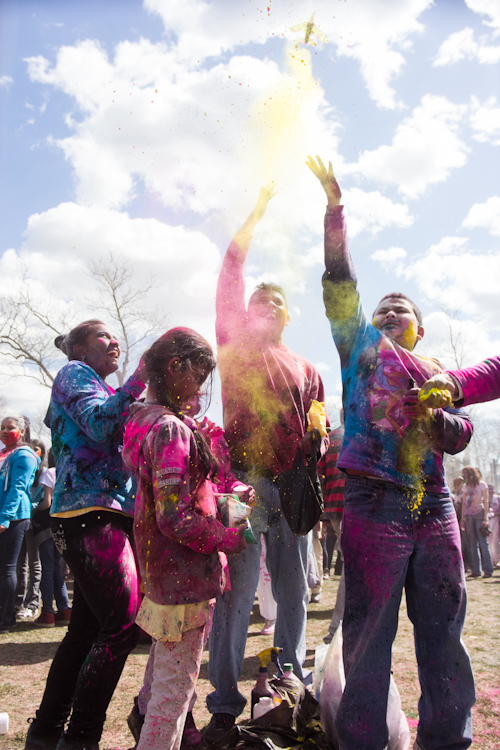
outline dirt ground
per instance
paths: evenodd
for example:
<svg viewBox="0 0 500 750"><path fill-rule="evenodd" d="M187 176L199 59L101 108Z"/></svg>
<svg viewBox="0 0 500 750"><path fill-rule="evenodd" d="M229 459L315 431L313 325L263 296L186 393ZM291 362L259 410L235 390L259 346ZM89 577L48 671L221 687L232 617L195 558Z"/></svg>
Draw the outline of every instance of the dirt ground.
<svg viewBox="0 0 500 750"><path fill-rule="evenodd" d="M479 750L500 750L500 570L496 570L492 578L468 581L469 603L464 638L472 660L476 680L477 702L473 710L475 740L473 746ZM64 633L64 628L38 629L29 624L21 624L15 632L0 636L0 712L8 712L10 719L9 735L0 737L0 750L19 750L23 748L28 718L33 716L41 698L50 662ZM130 656L110 706L101 743L101 749L125 750L134 744L125 721L140 686L149 648L140 645ZM418 721L419 684L413 645L413 633L402 602L399 628L393 651L393 670L395 680L401 694L402 704L414 738ZM314 651L326 633L334 604L339 577L324 581L321 603L309 605L307 633L307 667L314 669ZM240 690L249 698L258 672L258 652L272 645L272 637L259 635L263 622L256 603L251 618ZM205 698L211 687L208 678L208 652L205 653L197 689L198 699L194 712L197 725L201 728L209 721L209 715L205 706ZM241 718L250 718L248 705Z"/></svg>

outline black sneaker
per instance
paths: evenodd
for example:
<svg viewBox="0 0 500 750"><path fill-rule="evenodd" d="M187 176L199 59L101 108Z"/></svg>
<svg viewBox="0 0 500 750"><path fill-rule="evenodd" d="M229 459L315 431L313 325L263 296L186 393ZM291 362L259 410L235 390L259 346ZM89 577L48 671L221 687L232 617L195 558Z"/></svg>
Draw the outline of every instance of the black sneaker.
<svg viewBox="0 0 500 750"><path fill-rule="evenodd" d="M235 716L228 713L213 713L210 723L205 728L203 732L203 737L205 744L212 745L218 742L225 734L231 730L235 723Z"/></svg>
<svg viewBox="0 0 500 750"><path fill-rule="evenodd" d="M140 736L142 727L144 723L145 716L141 714L138 708L138 699L137 695L134 699L134 706L132 710L127 718L127 724L131 733L133 735L136 745L139 741Z"/></svg>
<svg viewBox="0 0 500 750"><path fill-rule="evenodd" d="M53 728L44 728L36 718L28 719L30 724L26 738L25 745L25 750L54 750L62 736L64 729L63 727Z"/></svg>
<svg viewBox="0 0 500 750"><path fill-rule="evenodd" d="M83 738L74 738L69 736L65 733L60 739L55 750L99 750L99 743L95 740Z"/></svg>

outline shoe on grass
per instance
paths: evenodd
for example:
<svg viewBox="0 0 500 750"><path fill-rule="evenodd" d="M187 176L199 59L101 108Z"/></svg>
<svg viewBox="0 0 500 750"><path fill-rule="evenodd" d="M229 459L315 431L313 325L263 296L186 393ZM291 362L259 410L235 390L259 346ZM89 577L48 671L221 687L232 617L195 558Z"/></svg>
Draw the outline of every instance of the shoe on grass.
<svg viewBox="0 0 500 750"><path fill-rule="evenodd" d="M32 620L36 617L38 610L31 607L25 607L27 608L22 608L17 612L16 616L17 620L26 621Z"/></svg>
<svg viewBox="0 0 500 750"><path fill-rule="evenodd" d="M208 746L215 744L231 730L235 723L235 716L228 713L217 713L212 715L211 721L209 723L205 728L203 732L203 740Z"/></svg>
<svg viewBox="0 0 500 750"><path fill-rule="evenodd" d="M310 603L320 603L321 601L321 594L319 593L313 593L310 598Z"/></svg>
<svg viewBox="0 0 500 750"><path fill-rule="evenodd" d="M35 627L44 628L50 628L55 627L55 617L54 613L50 613L42 611L38 618L34 622Z"/></svg>
<svg viewBox="0 0 500 750"><path fill-rule="evenodd" d="M275 630L276 619L269 620L267 619L266 618L264 626L259 634L264 635L270 635L274 634Z"/></svg>
<svg viewBox="0 0 500 750"><path fill-rule="evenodd" d="M71 608L67 608L69 609L65 609L58 611L55 615L55 626L65 626L69 625L71 617Z"/></svg>
<svg viewBox="0 0 500 750"><path fill-rule="evenodd" d="M134 705L132 710L127 718L127 724L132 735L137 745L139 741L142 727L144 723L145 717L144 715L140 713L138 706L138 696L134 696Z"/></svg>
<svg viewBox="0 0 500 750"><path fill-rule="evenodd" d="M63 733L63 726L49 728L45 727L35 718L28 719L30 724L25 742L25 750L55 750Z"/></svg>
<svg viewBox="0 0 500 750"><path fill-rule="evenodd" d="M60 739L55 750L99 750L99 743L95 740L84 738L74 738L65 733Z"/></svg>

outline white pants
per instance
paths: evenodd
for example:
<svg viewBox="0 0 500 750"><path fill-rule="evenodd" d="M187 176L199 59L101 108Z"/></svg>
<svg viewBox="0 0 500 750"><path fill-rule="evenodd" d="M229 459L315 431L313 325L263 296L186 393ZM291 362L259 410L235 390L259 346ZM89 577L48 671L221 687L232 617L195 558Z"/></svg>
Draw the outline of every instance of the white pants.
<svg viewBox="0 0 500 750"><path fill-rule="evenodd" d="M264 535L261 535L261 544L260 567L259 579L257 587L257 593L260 615L266 620L276 620L277 616L277 604L273 596L272 591L271 579L266 564L266 547Z"/></svg>
<svg viewBox="0 0 500 750"><path fill-rule="evenodd" d="M141 691L139 706L140 712L147 705L146 718L142 728L137 750L179 750L181 744L186 716L190 707L200 669L206 633L209 624L183 633L181 642L165 642L157 641L152 645L147 669L153 671L149 696ZM149 681L145 675L145 683Z"/></svg>

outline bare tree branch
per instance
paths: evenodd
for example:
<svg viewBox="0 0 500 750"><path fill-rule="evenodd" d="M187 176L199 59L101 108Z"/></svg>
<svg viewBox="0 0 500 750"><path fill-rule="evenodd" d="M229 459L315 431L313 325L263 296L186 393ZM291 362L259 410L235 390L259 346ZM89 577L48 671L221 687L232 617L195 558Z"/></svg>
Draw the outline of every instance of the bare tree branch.
<svg viewBox="0 0 500 750"><path fill-rule="evenodd" d="M96 295L86 300L95 309L103 310L118 326L117 335L124 357L121 368L115 373L121 386L125 381L133 351L144 340L163 331L166 326L166 316L156 308L151 309L144 306L144 302L151 291L160 286L151 275L144 284L133 284L134 270L130 261L114 255L110 252L106 258L92 261L87 264L88 274L94 280L96 287Z"/></svg>

